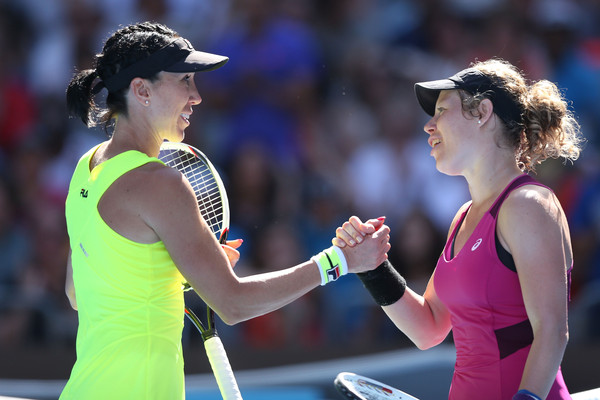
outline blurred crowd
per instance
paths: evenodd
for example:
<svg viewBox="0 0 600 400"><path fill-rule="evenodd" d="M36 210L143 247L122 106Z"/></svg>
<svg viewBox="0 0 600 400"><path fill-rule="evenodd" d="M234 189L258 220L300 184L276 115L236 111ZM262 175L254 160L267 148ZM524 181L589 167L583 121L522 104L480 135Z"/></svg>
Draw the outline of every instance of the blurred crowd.
<svg viewBox="0 0 600 400"><path fill-rule="evenodd" d="M200 49L230 56L229 64L217 71L198 75L202 104L195 109L185 141L202 149L221 170L228 190L232 215L231 237L244 239L237 271L241 275L286 267L305 260L329 245L337 227L352 214L364 219L384 216L392 231L390 258L415 291L422 291L440 253L452 216L469 195L463 178L445 176L437 172L422 128L427 119L414 98L413 83L450 76L474 61L500 56L518 66L533 80L546 78L556 82L572 105L588 141L580 159L572 165L550 160L538 167L537 178L555 189L569 218L575 254L572 295L571 336L573 340L600 340L600 19L600 0L0 0L0 346L73 344L78 320L64 294L65 264L69 248L64 219L64 202L70 177L78 158L91 146L107 138L103 129L87 129L80 121L67 118L64 90L74 71L89 68L104 39L121 25L149 19L167 24ZM401 334L391 327L355 277L350 276L307 295L284 309L221 331L230 346L278 349L291 346L309 349L357 343L402 343Z"/></svg>

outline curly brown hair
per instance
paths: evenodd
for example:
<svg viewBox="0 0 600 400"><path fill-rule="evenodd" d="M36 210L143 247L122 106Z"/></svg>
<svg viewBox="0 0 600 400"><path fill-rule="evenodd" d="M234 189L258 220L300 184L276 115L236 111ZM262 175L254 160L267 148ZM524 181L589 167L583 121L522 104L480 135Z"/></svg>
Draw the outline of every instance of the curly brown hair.
<svg viewBox="0 0 600 400"><path fill-rule="evenodd" d="M508 144L514 148L517 163L523 171L535 171L535 166L548 158L557 158L561 157L573 161L579 157L584 139L581 134L579 125L571 109L568 102L555 84L547 80L528 82L522 73L513 65L506 61L499 59L491 59L485 61L475 62L471 66L491 78L496 86L507 93L523 110L520 121L504 121L498 119L504 128L503 133ZM468 93L463 90L459 90L463 105L463 110L473 116L477 116L480 102L485 98L489 98L486 93Z"/></svg>

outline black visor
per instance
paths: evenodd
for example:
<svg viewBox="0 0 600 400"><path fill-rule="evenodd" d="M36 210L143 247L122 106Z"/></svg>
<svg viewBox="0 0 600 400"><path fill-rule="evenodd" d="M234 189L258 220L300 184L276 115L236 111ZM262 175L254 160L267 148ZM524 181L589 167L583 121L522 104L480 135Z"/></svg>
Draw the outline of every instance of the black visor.
<svg viewBox="0 0 600 400"><path fill-rule="evenodd" d="M211 71L222 66L228 61L228 57L218 55L204 52L196 51L190 43L190 42L183 38L178 38L143 59L138 61L115 74L103 80L94 87L94 94L100 91L103 87L107 88L109 92L115 92L129 86L131 80L137 77L148 78L161 71L182 73L187 72Z"/></svg>
<svg viewBox="0 0 600 400"><path fill-rule="evenodd" d="M477 94L481 94L490 99L494 106L494 112L506 123L513 121L521 122L521 108L515 99L504 89L498 85L488 76L476 69L472 68L468 68L451 77L439 80L415 83L415 93L419 103L425 112L431 116L435 115L435 106L441 90L451 90L462 89L473 95Z"/></svg>

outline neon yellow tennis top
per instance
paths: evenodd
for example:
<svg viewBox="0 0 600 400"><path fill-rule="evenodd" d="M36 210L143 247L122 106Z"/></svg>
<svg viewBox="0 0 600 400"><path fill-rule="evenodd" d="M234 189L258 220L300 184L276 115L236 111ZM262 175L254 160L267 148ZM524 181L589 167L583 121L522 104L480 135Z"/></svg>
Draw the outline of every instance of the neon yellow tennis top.
<svg viewBox="0 0 600 400"><path fill-rule="evenodd" d="M66 202L66 219L72 254L73 275L78 311L79 324L76 345L77 358L69 379L60 399L90 400L95 399L184 399L184 375L181 340L184 314L182 283L183 279L162 242L143 244L132 241L118 234L105 223L98 212L97 205L104 192L118 178L129 171L147 163L161 161L136 151L124 152L100 164L90 171L90 159L99 146L95 146L81 158L72 177Z"/></svg>

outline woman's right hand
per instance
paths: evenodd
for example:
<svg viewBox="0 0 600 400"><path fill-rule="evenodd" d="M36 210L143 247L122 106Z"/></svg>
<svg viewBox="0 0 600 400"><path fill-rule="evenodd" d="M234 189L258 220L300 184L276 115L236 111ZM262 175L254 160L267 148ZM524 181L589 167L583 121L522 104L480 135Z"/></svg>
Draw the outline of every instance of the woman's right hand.
<svg viewBox="0 0 600 400"><path fill-rule="evenodd" d="M347 246L352 247L362 242L366 236L374 233L382 226L385 220L385 217L381 217L363 222L357 216L353 216L347 221L344 224L336 229L336 237L332 239L332 244L338 247L343 248Z"/></svg>
<svg viewBox="0 0 600 400"><path fill-rule="evenodd" d="M390 231L389 227L380 222L375 224L379 227L374 232L363 235L359 233L360 239L360 243L353 246L345 246L342 250L346 259L348 267L348 272L353 273L359 273L368 271L374 269L382 263L388 258L387 253L391 247L389 243L390 236L389 235ZM369 223L363 227L370 231L375 228ZM361 229L360 223L357 228Z"/></svg>

